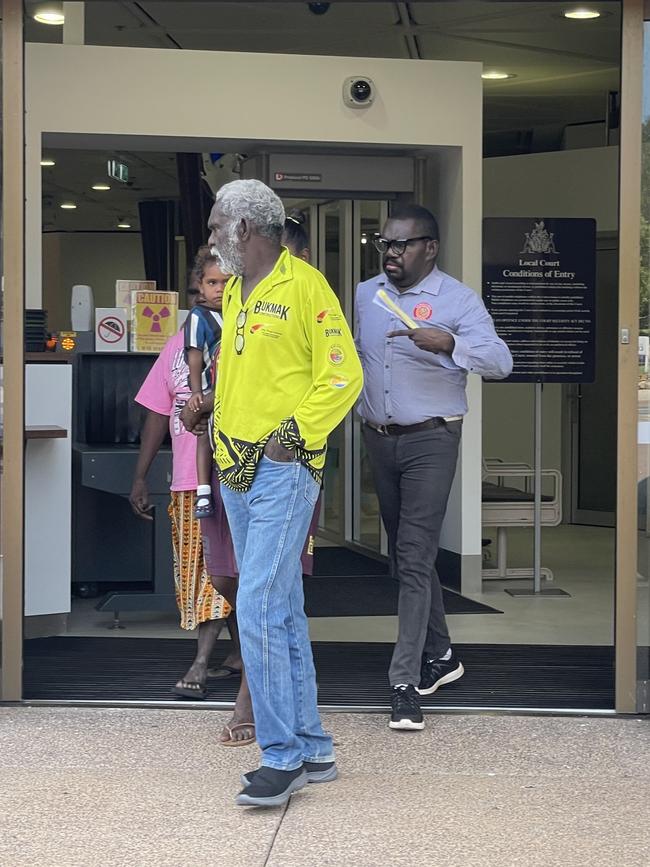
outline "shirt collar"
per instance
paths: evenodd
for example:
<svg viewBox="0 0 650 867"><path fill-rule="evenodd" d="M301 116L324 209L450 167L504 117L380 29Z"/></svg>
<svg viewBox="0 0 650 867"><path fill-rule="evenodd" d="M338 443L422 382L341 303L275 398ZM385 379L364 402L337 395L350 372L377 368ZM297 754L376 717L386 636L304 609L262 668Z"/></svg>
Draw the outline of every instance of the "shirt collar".
<svg viewBox="0 0 650 867"><path fill-rule="evenodd" d="M292 257L287 247L282 247L281 252L270 274L261 281L262 284L268 284L263 291L266 291L272 287L291 280L293 277L293 270ZM226 287L226 291L231 291L230 298L235 287L241 288L241 276L234 276L230 280ZM257 285L253 291L257 292L258 288Z"/></svg>
<svg viewBox="0 0 650 867"><path fill-rule="evenodd" d="M282 247L282 251L271 273L267 279L274 285L289 281L293 278L293 270L292 257L287 247Z"/></svg>
<svg viewBox="0 0 650 867"><path fill-rule="evenodd" d="M378 281L380 285L384 285L389 288L396 294L400 296L410 294L421 294L423 291L436 296L439 294L444 277L443 273L440 271L436 265L430 273L422 280L417 284L404 292L400 292L397 288L395 288L383 271L379 276Z"/></svg>

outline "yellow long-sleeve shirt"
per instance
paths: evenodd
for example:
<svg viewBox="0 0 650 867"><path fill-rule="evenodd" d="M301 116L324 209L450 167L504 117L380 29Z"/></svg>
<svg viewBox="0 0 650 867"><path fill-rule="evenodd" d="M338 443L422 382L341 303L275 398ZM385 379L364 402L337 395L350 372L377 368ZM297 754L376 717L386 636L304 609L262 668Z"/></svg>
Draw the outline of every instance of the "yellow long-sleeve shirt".
<svg viewBox="0 0 650 867"><path fill-rule="evenodd" d="M247 491L251 485L266 442L274 434L286 448L295 448L298 459L308 467L314 477L320 481L325 460L327 436L351 409L362 388L362 371L350 330L334 293L321 273L284 249L271 273L257 285L243 305L241 297L241 278L232 279L224 292L223 327L215 400L214 425L217 467L221 481L232 490Z"/></svg>

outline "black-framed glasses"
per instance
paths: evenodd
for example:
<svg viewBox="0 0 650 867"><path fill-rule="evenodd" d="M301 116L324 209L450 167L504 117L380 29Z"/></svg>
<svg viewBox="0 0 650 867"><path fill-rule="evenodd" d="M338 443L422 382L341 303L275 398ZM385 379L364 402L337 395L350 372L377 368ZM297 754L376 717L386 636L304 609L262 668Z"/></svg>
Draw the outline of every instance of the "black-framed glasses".
<svg viewBox="0 0 650 867"><path fill-rule="evenodd" d="M375 247L379 253L384 254L390 250L397 256L402 255L405 251L408 245L423 240L435 240L430 236L419 236L417 237L402 239L387 239L380 237L374 239L373 242Z"/></svg>
<svg viewBox="0 0 650 867"><path fill-rule="evenodd" d="M236 321L236 332L234 346L237 354L241 355L243 351L245 343L245 339L244 330L247 318L247 310L241 310L238 315Z"/></svg>

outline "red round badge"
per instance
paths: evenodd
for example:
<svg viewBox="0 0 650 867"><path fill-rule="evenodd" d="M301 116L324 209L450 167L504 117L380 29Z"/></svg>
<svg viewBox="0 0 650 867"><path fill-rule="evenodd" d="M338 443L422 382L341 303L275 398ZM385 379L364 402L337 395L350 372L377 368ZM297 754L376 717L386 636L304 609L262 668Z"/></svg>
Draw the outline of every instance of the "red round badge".
<svg viewBox="0 0 650 867"><path fill-rule="evenodd" d="M416 320L427 320L431 318L432 314L432 309L431 305L425 302L421 302L416 305L413 311L413 314Z"/></svg>

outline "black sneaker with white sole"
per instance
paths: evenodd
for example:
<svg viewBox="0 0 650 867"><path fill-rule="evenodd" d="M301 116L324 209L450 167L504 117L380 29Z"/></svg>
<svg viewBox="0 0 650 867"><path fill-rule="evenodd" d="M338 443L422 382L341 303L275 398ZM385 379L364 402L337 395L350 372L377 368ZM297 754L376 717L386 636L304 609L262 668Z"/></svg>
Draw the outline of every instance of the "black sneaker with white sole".
<svg viewBox="0 0 650 867"><path fill-rule="evenodd" d="M240 792L236 799L236 805L247 806L274 807L284 805L293 793L304 787L308 781L307 774L302 766L294 770L288 771L274 769L263 765L255 775L251 783Z"/></svg>
<svg viewBox="0 0 650 867"><path fill-rule="evenodd" d="M452 649L451 657L448 660L423 658L421 673L421 680L417 692L421 695L429 695L435 692L439 687L457 680L463 676L464 672L464 667Z"/></svg>
<svg viewBox="0 0 650 867"><path fill-rule="evenodd" d="M303 768L307 775L307 782L311 784L316 784L334 781L338 775L336 764L332 761L327 763L303 762ZM240 778L243 786L247 787L251 785L256 776L261 771L261 767L245 774L242 774Z"/></svg>
<svg viewBox="0 0 650 867"><path fill-rule="evenodd" d="M424 730L424 718L420 708L419 697L413 685L401 685L393 687L391 700L392 706L392 712L389 724L390 729L409 730Z"/></svg>

